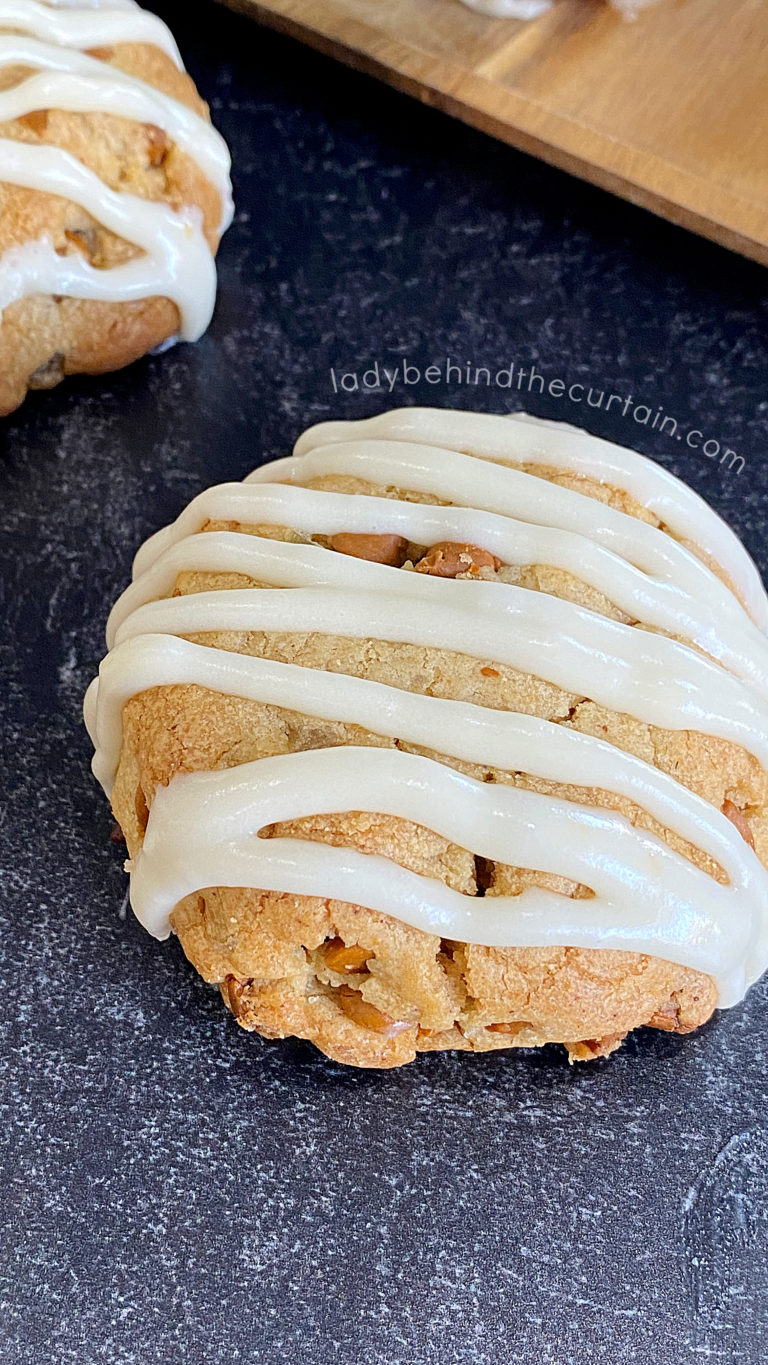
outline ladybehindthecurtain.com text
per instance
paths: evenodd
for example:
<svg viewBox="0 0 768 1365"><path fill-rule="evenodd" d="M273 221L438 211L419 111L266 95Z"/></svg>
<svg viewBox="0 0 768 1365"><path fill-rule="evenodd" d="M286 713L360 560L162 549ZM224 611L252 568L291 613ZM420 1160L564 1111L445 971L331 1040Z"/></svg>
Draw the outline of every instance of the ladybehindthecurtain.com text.
<svg viewBox="0 0 768 1365"><path fill-rule="evenodd" d="M660 406L651 406L635 399L634 395L620 395L587 383L573 382L557 377L548 379L532 365L525 367L515 363L496 369L467 362L459 364L449 357L443 362L420 367L403 357L399 364L372 362L364 371L330 369L331 384L335 393L380 392L390 395L397 389L408 389L418 385L486 388L523 395L546 394L551 398L607 412L611 411L639 425L660 431L735 473L742 473L746 462L741 455L695 428L687 428Z"/></svg>

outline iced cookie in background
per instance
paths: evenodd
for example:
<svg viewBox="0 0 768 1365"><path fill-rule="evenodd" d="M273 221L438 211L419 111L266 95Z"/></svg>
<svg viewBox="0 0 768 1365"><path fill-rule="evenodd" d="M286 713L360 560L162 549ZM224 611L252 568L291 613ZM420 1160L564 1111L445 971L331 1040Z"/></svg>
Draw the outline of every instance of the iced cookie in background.
<svg viewBox="0 0 768 1365"><path fill-rule="evenodd" d="M696 493L649 459L561 424L440 410L403 409L360 422L329 422L304 433L291 457L264 465L245 481L210 488L138 551L132 583L110 613L107 655L85 701L95 767L127 840L133 911L153 936L177 934L190 961L221 993L240 1024L270 1037L300 1036L342 1063L390 1068L433 1049L487 1050L561 1042L578 1061L606 1055L641 1024L682 1034L739 1001L768 963L768 601L754 565L734 534Z"/></svg>
<svg viewBox="0 0 768 1365"><path fill-rule="evenodd" d="M215 251L232 215L228 151L183 65L175 41L163 21L128 0L83 5L16 0L0 9L0 415L16 409L29 389L53 387L69 373L100 373L119 368L173 338L196 340L208 326L216 295Z"/></svg>

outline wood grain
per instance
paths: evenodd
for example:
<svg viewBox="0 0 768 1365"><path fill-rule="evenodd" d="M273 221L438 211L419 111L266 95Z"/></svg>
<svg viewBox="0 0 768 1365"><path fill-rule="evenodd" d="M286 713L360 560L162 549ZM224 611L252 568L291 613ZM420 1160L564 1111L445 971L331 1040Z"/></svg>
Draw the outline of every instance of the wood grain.
<svg viewBox="0 0 768 1365"><path fill-rule="evenodd" d="M228 4L501 139L741 253L768 265L768 3L764 0L666 0L631 24L621 19L600 0L559 0L553 9L533 23L489 19L449 0L224 0Z"/></svg>

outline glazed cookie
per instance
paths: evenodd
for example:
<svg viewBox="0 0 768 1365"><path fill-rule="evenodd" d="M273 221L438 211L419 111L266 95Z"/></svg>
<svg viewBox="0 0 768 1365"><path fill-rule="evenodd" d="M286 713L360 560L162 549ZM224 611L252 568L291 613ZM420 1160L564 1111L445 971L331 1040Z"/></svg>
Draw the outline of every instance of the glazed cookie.
<svg viewBox="0 0 768 1365"><path fill-rule="evenodd" d="M575 1060L607 1055L638 1025L685 1033L740 999L768 962L768 602L751 559L725 525L692 490L642 456L556 423L409 408L357 423L329 423L305 432L292 457L265 465L243 482L211 488L140 549L131 585L111 611L107 656L85 702L95 766L128 842L133 910L152 935L177 933L188 957L244 1026L272 1037L298 1035L341 1062L388 1068L433 1048L490 1049L561 1042Z"/></svg>
<svg viewBox="0 0 768 1365"><path fill-rule="evenodd" d="M0 415L20 405L29 389L54 387L66 374L103 372L119 368L172 338L196 340L209 324L216 293L214 254L232 215L228 152L182 64L176 44L164 23L129 0L76 1L0 0Z"/></svg>

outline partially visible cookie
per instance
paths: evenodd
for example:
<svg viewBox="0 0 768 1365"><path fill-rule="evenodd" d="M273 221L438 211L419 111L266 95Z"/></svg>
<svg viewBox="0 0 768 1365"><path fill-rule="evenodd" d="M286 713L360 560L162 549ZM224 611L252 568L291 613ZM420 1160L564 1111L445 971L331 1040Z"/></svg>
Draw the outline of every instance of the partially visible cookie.
<svg viewBox="0 0 768 1365"><path fill-rule="evenodd" d="M216 285L214 254L232 213L228 153L181 62L175 42L161 19L136 7L55 6L42 20L39 3L17 0L18 18L0 25L0 415L14 410L30 388L51 388L69 373L101 373L124 365L174 337L195 340L205 330L213 309Z"/></svg>
<svg viewBox="0 0 768 1365"><path fill-rule="evenodd" d="M243 1025L271 1037L301 1036L341 1062L387 1068L443 1047L481 1051L558 1042L578 1061L609 1054L639 1024L685 1033L739 998L766 966L768 883L768 601L749 557L721 521L688 489L651 462L564 426L411 408L362 423L332 423L304 434L293 458L266 465L247 481L208 490L137 555L134 581L110 616L108 655L85 706L98 775L109 791L131 855L133 907L159 938L174 928L188 956Z"/></svg>

